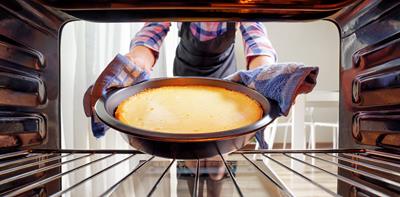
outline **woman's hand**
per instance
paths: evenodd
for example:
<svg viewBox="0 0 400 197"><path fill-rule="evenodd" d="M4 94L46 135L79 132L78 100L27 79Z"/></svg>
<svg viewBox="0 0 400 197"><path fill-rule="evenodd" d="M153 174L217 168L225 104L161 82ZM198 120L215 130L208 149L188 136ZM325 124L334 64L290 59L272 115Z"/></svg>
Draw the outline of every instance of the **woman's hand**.
<svg viewBox="0 0 400 197"><path fill-rule="evenodd" d="M126 56L118 54L105 68L96 80L94 84L88 88L84 96L84 106L85 114L90 118L93 114L93 108L98 99L108 90L111 88L118 88L129 86L143 81L148 79L150 75L150 70L145 70L145 66L150 65L149 61L145 58L141 58L137 57L132 60ZM141 66L137 65L133 61L141 63Z"/></svg>
<svg viewBox="0 0 400 197"><path fill-rule="evenodd" d="M125 55L132 63L138 66L144 70L149 74L150 74L155 63L155 56L152 50L147 47L143 46L134 46L136 47L132 48L130 52Z"/></svg>

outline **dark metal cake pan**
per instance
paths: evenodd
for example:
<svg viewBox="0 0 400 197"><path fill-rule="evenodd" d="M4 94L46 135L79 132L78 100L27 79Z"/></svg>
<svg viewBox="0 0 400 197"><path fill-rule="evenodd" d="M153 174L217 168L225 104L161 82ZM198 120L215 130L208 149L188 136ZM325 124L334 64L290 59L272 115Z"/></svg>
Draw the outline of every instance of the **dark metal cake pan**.
<svg viewBox="0 0 400 197"><path fill-rule="evenodd" d="M160 78L154 79L131 86L112 91L98 100L95 106L95 110L98 117L106 124L112 128L127 135L130 145L135 148L146 153L167 158L186 159L192 159L205 158L227 153L237 150L245 146L256 133L263 130L271 122L271 118L267 115L270 111L270 105L268 101L264 96L253 90L245 86L224 80L211 78L197 77L177 77L173 78ZM121 122L114 117L115 110L121 102L129 97L147 89L156 88L166 86L186 86L189 85L199 85L220 87L231 90L243 93L258 102L263 110L263 117L255 123L240 128L218 132L193 134L185 133L180 134L152 131L130 126Z"/></svg>

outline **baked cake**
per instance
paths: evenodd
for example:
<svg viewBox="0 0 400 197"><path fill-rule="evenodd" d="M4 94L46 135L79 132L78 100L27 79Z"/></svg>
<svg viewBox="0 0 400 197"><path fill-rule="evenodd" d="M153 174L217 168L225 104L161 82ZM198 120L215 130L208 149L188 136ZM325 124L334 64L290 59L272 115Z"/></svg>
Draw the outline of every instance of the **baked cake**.
<svg viewBox="0 0 400 197"><path fill-rule="evenodd" d="M201 133L216 132L238 128L252 124L262 118L263 111L259 103L242 93L218 87L206 86L166 86L164 87L149 89L141 92L128 98L119 104L115 113L115 117L122 122L131 126L147 130L172 133Z"/></svg>

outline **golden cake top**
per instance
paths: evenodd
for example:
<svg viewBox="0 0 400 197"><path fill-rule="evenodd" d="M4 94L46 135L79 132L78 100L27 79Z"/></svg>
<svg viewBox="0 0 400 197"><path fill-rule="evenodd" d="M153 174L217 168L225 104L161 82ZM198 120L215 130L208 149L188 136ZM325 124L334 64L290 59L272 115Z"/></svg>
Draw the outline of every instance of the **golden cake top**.
<svg viewBox="0 0 400 197"><path fill-rule="evenodd" d="M216 132L238 128L252 124L262 118L263 111L258 102L257 102L246 95L236 91L233 91L218 87L206 86L166 86L161 88L148 89L130 97L120 103L115 113L115 117L123 123L139 128L147 130L170 133L203 133Z"/></svg>

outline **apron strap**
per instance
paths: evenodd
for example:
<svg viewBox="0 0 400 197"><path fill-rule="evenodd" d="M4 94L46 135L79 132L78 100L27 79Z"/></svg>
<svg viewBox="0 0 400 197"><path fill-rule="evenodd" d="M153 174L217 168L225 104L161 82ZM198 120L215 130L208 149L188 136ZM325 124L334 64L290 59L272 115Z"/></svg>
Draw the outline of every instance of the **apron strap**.
<svg viewBox="0 0 400 197"><path fill-rule="evenodd" d="M235 34L236 30L236 22L230 21L228 22L227 23L227 32L234 32Z"/></svg>
<svg viewBox="0 0 400 197"><path fill-rule="evenodd" d="M178 33L179 37L182 37L183 33L183 30L186 30L190 28L190 23L192 22L182 22L181 27Z"/></svg>

